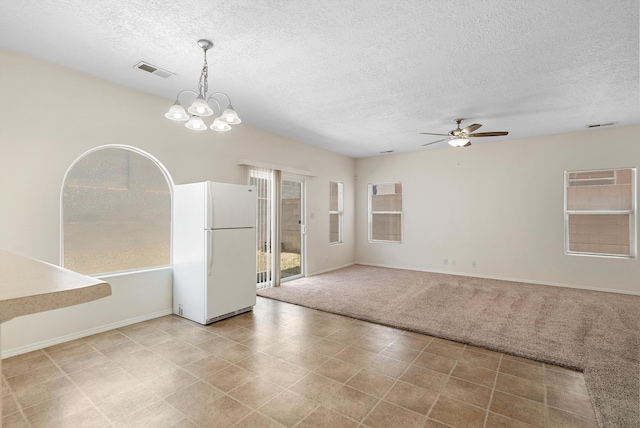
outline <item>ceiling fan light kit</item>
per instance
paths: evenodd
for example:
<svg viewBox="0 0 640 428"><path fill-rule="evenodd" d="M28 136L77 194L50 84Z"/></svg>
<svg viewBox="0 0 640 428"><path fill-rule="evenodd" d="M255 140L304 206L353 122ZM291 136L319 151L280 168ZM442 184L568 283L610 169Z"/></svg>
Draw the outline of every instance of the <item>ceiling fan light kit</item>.
<svg viewBox="0 0 640 428"><path fill-rule="evenodd" d="M446 140L450 146L457 147L467 147L471 145L470 137L474 138L477 137L502 136L508 135L508 132L504 131L496 132L486 132L476 133L474 132L482 126L481 124L473 124L461 129L460 124L465 119L459 118L455 120L457 127L446 134L436 133L420 133L424 135L435 135L448 137L425 144L422 146L426 146L438 143Z"/></svg>
<svg viewBox="0 0 640 428"><path fill-rule="evenodd" d="M198 92L191 90L183 90L178 93L174 103L165 115L166 118L175 121L183 121L188 129L199 131L207 129L207 125L202 118L214 115L215 111L211 106L215 106L220 114L220 116L216 117L209 128L215 131L222 132L231 130L231 125L240 124L241 120L231 105L231 101L229 96L222 92L215 92L208 95L208 74L207 51L213 47L213 43L205 39L198 40L198 45L204 52L204 63L198 86ZM195 95L195 99L187 109L180 103L180 97L184 94ZM227 106L223 109L215 96L222 96L226 98Z"/></svg>
<svg viewBox="0 0 640 428"><path fill-rule="evenodd" d="M466 138L460 137L454 137L448 141L448 144L454 147L462 147L468 144L470 144L470 140Z"/></svg>

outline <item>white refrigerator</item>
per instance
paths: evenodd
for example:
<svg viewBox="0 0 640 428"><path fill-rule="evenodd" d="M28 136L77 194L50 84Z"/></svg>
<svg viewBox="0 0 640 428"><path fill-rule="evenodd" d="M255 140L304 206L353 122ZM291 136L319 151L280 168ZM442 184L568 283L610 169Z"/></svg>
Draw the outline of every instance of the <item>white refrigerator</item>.
<svg viewBox="0 0 640 428"><path fill-rule="evenodd" d="M175 185L173 211L173 313L202 324L207 324L251 310L256 302L256 192L253 186L209 182Z"/></svg>

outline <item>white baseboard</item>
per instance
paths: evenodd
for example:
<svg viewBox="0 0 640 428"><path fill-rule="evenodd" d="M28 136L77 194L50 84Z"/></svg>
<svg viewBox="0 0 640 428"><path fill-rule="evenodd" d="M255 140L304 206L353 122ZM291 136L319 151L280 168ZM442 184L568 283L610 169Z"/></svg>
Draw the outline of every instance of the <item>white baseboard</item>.
<svg viewBox="0 0 640 428"><path fill-rule="evenodd" d="M168 315L173 313L172 307L164 310L132 318L101 326L46 340L15 348L4 350L0 353L0 358L3 359L33 351L88 336L133 324Z"/></svg>
<svg viewBox="0 0 640 428"><path fill-rule="evenodd" d="M307 277L313 276L333 271L351 266L352 266L359 263L354 262L352 263L344 264L339 266L335 266L330 268L318 271L316 271L312 273L307 273Z"/></svg>
<svg viewBox="0 0 640 428"><path fill-rule="evenodd" d="M587 290L594 291L615 293L619 294L636 295L640 296L640 292L635 291L611 289L607 288L593 287L583 286L571 284L543 281L539 281L528 279L513 278L487 275L463 273L457 272L409 268L380 264L360 262L355 262L354 264L369 266L388 268L405 270L423 272L435 273L460 276L499 280L516 282L552 286Z"/></svg>

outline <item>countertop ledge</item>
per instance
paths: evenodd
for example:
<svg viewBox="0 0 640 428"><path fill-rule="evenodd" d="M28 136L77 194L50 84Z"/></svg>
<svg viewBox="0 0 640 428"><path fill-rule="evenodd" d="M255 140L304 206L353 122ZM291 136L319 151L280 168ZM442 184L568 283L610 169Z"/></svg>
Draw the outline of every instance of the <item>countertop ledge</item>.
<svg viewBox="0 0 640 428"><path fill-rule="evenodd" d="M54 265L6 251L0 249L0 323L15 317L84 303L112 295L110 284L101 280L80 274Z"/></svg>

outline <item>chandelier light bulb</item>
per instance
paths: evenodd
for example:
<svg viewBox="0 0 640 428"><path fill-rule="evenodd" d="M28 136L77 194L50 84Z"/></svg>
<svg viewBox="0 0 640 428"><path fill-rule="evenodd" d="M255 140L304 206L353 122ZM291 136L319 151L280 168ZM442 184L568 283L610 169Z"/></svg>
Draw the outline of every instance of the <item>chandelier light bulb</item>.
<svg viewBox="0 0 640 428"><path fill-rule="evenodd" d="M197 131L201 130L205 130L207 127L201 117L197 116L192 116L191 118L185 125L188 129L197 130Z"/></svg>
<svg viewBox="0 0 640 428"><path fill-rule="evenodd" d="M227 123L221 117L217 117L214 121L210 128L211 129L215 131L222 132L228 131L231 130L231 126Z"/></svg>
<svg viewBox="0 0 640 428"><path fill-rule="evenodd" d="M221 116L227 123L232 124L237 124L241 123L241 120L231 105L229 105L224 111Z"/></svg>
<svg viewBox="0 0 640 428"><path fill-rule="evenodd" d="M199 116L204 117L212 115L214 112L209 106L205 99L200 96L197 97L188 109L189 113Z"/></svg>
<svg viewBox="0 0 640 428"><path fill-rule="evenodd" d="M178 121L185 121L189 120L189 116L186 112L184 108L176 101L170 108L168 112L165 115L165 117L171 120Z"/></svg>

